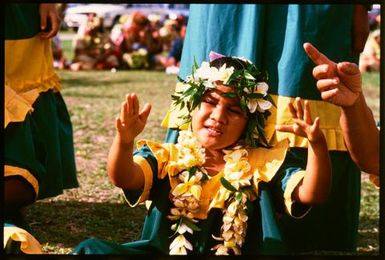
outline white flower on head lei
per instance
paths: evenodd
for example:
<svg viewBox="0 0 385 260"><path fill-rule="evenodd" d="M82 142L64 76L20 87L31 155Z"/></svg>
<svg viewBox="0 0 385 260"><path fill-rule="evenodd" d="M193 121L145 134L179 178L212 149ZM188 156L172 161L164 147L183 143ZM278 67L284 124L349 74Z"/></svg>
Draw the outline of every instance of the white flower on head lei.
<svg viewBox="0 0 385 260"><path fill-rule="evenodd" d="M269 110L274 103L272 99L268 93L267 74L266 72L259 71L257 67L248 60L240 57L229 57L216 53L210 52L211 63L203 61L199 68L195 60L192 69L192 74L187 76L185 80L178 78L182 85L181 90L172 95L173 103L182 110L185 106L189 112L185 115L180 116L187 122L191 122L191 117L190 113L201 104L204 93L209 89L216 88L215 82L220 80L223 84L233 88L233 92L229 93L223 93L224 96L231 97L239 97L241 108L247 113L248 121L244 134L243 139L246 144L253 147L262 146L268 146L264 133L265 120L271 114ZM220 68L210 65L222 59L223 64ZM227 66L227 61L231 63L237 63L241 69L231 66Z"/></svg>

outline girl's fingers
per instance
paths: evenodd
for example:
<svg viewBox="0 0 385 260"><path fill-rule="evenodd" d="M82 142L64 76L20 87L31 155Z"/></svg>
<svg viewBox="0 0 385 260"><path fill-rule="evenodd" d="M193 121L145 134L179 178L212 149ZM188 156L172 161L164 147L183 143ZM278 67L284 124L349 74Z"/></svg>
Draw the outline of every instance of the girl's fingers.
<svg viewBox="0 0 385 260"><path fill-rule="evenodd" d="M127 97L127 104L128 102L127 110L127 114L130 116L134 115L133 114L133 107L134 107L133 103L132 94L128 94Z"/></svg>
<svg viewBox="0 0 385 260"><path fill-rule="evenodd" d="M312 130L318 129L319 127L320 121L319 117L316 117L312 126Z"/></svg>
<svg viewBox="0 0 385 260"><path fill-rule="evenodd" d="M310 105L308 100L305 100L304 103L305 108L304 111L304 121L308 124L312 125L312 120L310 110Z"/></svg>
<svg viewBox="0 0 385 260"><path fill-rule="evenodd" d="M300 119L293 119L294 123L301 127L301 128L305 130L308 126L308 124L304 121Z"/></svg>
<svg viewBox="0 0 385 260"><path fill-rule="evenodd" d="M301 101L301 98L297 97L295 100L296 107L297 113L297 118L299 119L303 119L303 109Z"/></svg>
<svg viewBox="0 0 385 260"><path fill-rule="evenodd" d="M122 128L122 123L119 117L117 117L115 121L115 125L116 129L118 129L119 132Z"/></svg>
<svg viewBox="0 0 385 260"><path fill-rule="evenodd" d="M147 103L147 105L146 103L140 113L139 117L141 120L141 121L145 123L146 122L148 117L151 110L151 105Z"/></svg>
<svg viewBox="0 0 385 260"><path fill-rule="evenodd" d="M133 101L133 114L136 115L139 113L139 102L138 98L136 94L132 93L131 96L131 97Z"/></svg>
<svg viewBox="0 0 385 260"><path fill-rule="evenodd" d="M125 101L121 103L120 119L120 121L123 123L121 124L125 124L127 116L127 101Z"/></svg>
<svg viewBox="0 0 385 260"><path fill-rule="evenodd" d="M297 113L295 108L294 107L293 103L292 102L287 106L289 106L289 110L293 118L297 118Z"/></svg>
<svg viewBox="0 0 385 260"><path fill-rule="evenodd" d="M294 133L293 126L291 125L276 125L275 128L277 131L285 132Z"/></svg>

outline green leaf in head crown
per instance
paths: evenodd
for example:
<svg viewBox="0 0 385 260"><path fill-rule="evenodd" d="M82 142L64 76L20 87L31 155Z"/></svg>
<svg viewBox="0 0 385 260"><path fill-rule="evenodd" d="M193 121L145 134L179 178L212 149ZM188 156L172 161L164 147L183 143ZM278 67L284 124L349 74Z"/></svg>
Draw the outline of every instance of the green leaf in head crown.
<svg viewBox="0 0 385 260"><path fill-rule="evenodd" d="M265 122L268 116L271 114L269 110L274 103L271 97L267 92L268 88L267 79L267 73L259 70L252 62L244 58L225 56L211 51L210 56L210 62L203 61L199 68L195 59L192 68L192 74L187 76L185 80L179 77L179 90L171 97L175 106L181 109L186 108L189 112L181 116L186 123L191 122L191 117L190 113L201 104L203 95L207 89L216 88L215 81L221 81L225 85L233 87L233 92L222 94L228 97L239 97L241 108L247 113L248 123L242 137L243 142L248 145L253 147L262 146L267 147L268 145L264 133Z"/></svg>

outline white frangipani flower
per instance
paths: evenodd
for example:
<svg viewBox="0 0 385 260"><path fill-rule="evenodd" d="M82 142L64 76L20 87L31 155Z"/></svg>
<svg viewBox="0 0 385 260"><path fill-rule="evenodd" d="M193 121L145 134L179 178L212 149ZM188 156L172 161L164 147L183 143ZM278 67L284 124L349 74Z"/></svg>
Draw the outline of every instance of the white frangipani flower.
<svg viewBox="0 0 385 260"><path fill-rule="evenodd" d="M251 99L247 100L247 106L250 112L250 113L254 113L257 110L262 113L266 110L270 109L272 105L270 101L265 100L262 98L253 98L255 99ZM268 89L269 88L267 83L265 82L258 82L253 92L254 93L261 94L266 97ZM244 88L244 91L249 94L252 92L248 88Z"/></svg>

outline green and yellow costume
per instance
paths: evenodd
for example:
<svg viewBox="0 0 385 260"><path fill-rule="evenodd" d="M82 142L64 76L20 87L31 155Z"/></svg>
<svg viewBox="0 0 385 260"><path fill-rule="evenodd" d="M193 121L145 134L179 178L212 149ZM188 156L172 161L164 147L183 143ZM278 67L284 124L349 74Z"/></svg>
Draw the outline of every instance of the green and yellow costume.
<svg viewBox="0 0 385 260"><path fill-rule="evenodd" d="M64 189L79 187L76 175L72 126L66 106L60 92L60 84L59 79L53 68L53 60L50 40L41 39L39 35L40 27L39 4L8 4L4 5L5 21L5 77L4 92L5 96L4 105L4 178L11 178L15 177L22 178L32 186L37 199L52 197L62 193ZM19 227L13 235L9 235L8 238L14 238L21 228L28 229L16 212L6 212L5 223L9 223ZM11 234L11 225L6 228L8 234ZM21 252L31 253L24 250L22 245Z"/></svg>
<svg viewBox="0 0 385 260"><path fill-rule="evenodd" d="M253 201L247 201L248 227L246 239L242 249L242 254L286 254L286 246L282 238L278 218L284 215L297 218L303 217L309 210L308 206L301 205L292 200L292 191L303 178L305 171L299 166L303 163L289 151L288 139L278 142L272 149L260 148L248 149L248 158L253 176L255 188L259 191L259 196ZM166 170L168 165L177 159L178 147L170 143L161 144L146 140L140 140L137 144L138 149L134 153L134 160L144 172L145 182L143 190L137 191L123 191L129 206L135 206L146 201L151 201L140 240L119 245L114 243L93 238L83 241L71 253L78 254L168 254L171 237L174 232L170 228L172 223L167 217L170 213L171 204L169 196L170 190L176 187L176 180ZM201 230L194 233L189 239L193 246L192 254L214 254L210 249L217 243L212 237L212 235L218 236L223 214L221 208L213 208L208 210L210 204L221 185L220 179L223 175L223 170L202 184L202 194L200 200L200 210L193 215L200 221L196 224ZM224 204L219 201L215 205ZM272 198L270 194L276 195Z"/></svg>

